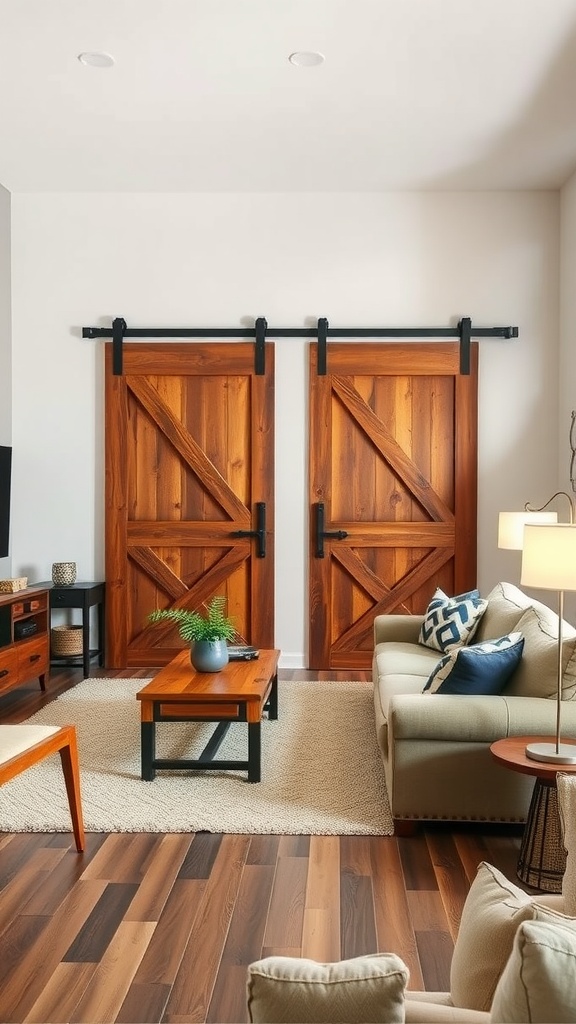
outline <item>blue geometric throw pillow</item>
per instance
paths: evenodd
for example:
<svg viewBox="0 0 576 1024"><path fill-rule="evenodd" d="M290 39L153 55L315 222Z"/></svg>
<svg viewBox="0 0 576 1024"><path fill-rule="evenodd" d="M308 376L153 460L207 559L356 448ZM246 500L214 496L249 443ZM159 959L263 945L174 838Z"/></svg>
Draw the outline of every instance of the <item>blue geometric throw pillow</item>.
<svg viewBox="0 0 576 1024"><path fill-rule="evenodd" d="M524 645L524 638L520 632L514 632L498 639L456 649L441 659L429 677L423 692L436 693L472 695L497 695L501 693L510 677L520 662Z"/></svg>
<svg viewBox="0 0 576 1024"><path fill-rule="evenodd" d="M419 636L419 643L445 653L468 643L471 639L487 606L488 601L481 598L477 590L449 598L439 587L428 606Z"/></svg>

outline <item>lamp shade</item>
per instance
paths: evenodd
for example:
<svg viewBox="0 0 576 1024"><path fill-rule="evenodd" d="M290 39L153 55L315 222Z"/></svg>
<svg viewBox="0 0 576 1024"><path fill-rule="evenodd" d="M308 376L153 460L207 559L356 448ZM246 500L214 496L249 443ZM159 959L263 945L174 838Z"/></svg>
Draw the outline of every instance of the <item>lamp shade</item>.
<svg viewBox="0 0 576 1024"><path fill-rule="evenodd" d="M551 524L556 523L558 517L556 512L547 512L541 511L535 512L525 511L505 512L499 512L498 541L499 549L522 550L524 537L524 525L529 524Z"/></svg>
<svg viewBox="0 0 576 1024"><path fill-rule="evenodd" d="M521 574L521 584L531 587L561 591L576 591L576 525L568 524L543 524L537 525L527 524L524 528L524 537Z"/></svg>

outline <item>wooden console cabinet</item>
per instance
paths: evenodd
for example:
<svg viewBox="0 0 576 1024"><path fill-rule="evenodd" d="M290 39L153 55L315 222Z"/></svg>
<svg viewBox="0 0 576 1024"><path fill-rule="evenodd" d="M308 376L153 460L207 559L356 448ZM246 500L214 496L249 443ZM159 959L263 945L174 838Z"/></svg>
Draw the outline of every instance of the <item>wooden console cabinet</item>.
<svg viewBox="0 0 576 1024"><path fill-rule="evenodd" d="M38 678L42 690L46 690L46 679L49 673L49 603L48 590L37 587L30 587L13 594L0 594L0 695L9 690L22 685L31 679ZM27 637L26 632L32 622L36 624L36 631Z"/></svg>

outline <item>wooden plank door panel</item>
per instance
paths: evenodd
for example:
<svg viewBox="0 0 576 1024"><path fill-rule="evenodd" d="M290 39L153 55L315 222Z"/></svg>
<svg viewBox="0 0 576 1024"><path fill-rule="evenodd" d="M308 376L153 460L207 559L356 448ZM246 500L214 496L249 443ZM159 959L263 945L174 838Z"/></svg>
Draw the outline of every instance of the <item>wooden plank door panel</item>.
<svg viewBox="0 0 576 1024"><path fill-rule="evenodd" d="M402 344L328 344L328 374L318 377L316 343L310 346L310 668L365 668L371 663L373 616L387 612L423 612L436 585L450 593L473 586L476 578L477 343L471 346L471 375L459 375L459 348L452 343ZM323 503L326 534L346 533L346 537L326 536L324 559L317 556L318 504Z"/></svg>
<svg viewBox="0 0 576 1024"><path fill-rule="evenodd" d="M148 613L157 607L199 608L216 593L227 596L227 609L244 641L264 647L274 647L274 547L273 466L274 346L266 344L266 374L256 376L253 344L207 343L125 344L123 376L113 376L111 344L105 345L106 417L106 516L107 664L116 668L165 664L184 646L171 623L148 624ZM266 503L266 558L259 558L254 537L235 535L255 530L256 504Z"/></svg>

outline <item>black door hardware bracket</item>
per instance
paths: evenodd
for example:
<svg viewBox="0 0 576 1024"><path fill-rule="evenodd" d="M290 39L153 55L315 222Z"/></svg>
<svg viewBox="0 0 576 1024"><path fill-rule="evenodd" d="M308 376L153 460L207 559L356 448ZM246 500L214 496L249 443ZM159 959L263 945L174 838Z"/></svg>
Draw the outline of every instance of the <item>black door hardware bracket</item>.
<svg viewBox="0 0 576 1024"><path fill-rule="evenodd" d="M346 530L328 531L325 530L325 506L323 502L319 502L316 506L316 557L321 558L325 558L324 545L324 538L331 538L341 540L347 538L348 534Z"/></svg>
<svg viewBox="0 0 576 1024"><path fill-rule="evenodd" d="M90 339L113 338L113 375L122 375L122 348L125 340L139 338L180 339L194 338L204 340L215 338L234 338L239 339L255 338L255 375L265 375L265 339L296 338L312 338L318 341L317 374L324 377L327 372L327 342L348 339L375 339L382 338L415 340L419 338L454 340L460 341L460 372L468 375L470 371L470 339L475 338L493 338L510 339L519 337L519 329L515 326L493 327L473 327L470 317L461 318L456 327L354 328L330 328L328 318L319 318L315 327L293 328L269 328L265 317L257 317L253 328L128 328L125 320L119 316L113 320L112 328L82 327L82 337Z"/></svg>
<svg viewBox="0 0 576 1024"><path fill-rule="evenodd" d="M232 532L231 536L238 538L247 537L256 537L258 542L257 547L257 557L262 558L266 557L266 502L256 502L256 530L240 530Z"/></svg>

